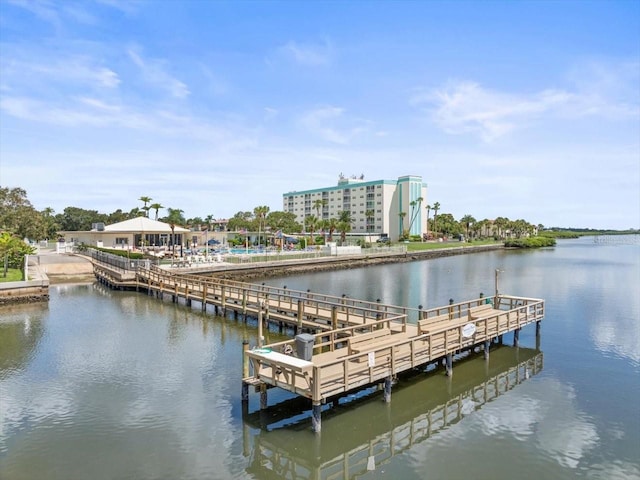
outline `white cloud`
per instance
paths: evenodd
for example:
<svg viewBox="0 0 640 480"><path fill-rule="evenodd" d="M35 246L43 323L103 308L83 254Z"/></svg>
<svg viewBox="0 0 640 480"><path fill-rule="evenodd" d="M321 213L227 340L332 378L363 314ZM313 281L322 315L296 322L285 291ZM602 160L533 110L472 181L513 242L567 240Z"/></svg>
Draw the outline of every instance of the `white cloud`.
<svg viewBox="0 0 640 480"><path fill-rule="evenodd" d="M53 25L58 30L61 26L61 20L58 11L52 2L45 0L9 0L8 4L27 10L40 19Z"/></svg>
<svg viewBox="0 0 640 480"><path fill-rule="evenodd" d="M415 106L426 106L432 113L434 122L445 131L452 134L471 133L479 135L484 141L489 142L507 134L531 118L571 101L571 95L565 92L554 90L546 90L530 96L510 94L485 89L475 82L455 82L441 89L420 93L411 98L410 103Z"/></svg>
<svg viewBox="0 0 640 480"><path fill-rule="evenodd" d="M303 44L291 41L278 50L286 57L291 59L301 65L315 67L329 65L332 61L334 54L334 49L329 41L319 44Z"/></svg>
<svg viewBox="0 0 640 480"><path fill-rule="evenodd" d="M85 97L79 97L77 100L82 103L89 106L102 110L111 111L121 111L122 106L116 105L108 104L100 100L95 98Z"/></svg>
<svg viewBox="0 0 640 480"><path fill-rule="evenodd" d="M190 90L186 84L170 75L166 70L167 66L165 61L159 60L147 60L142 58L142 56L132 49L129 49L127 53L136 66L140 69L146 82L167 91L173 96L177 98L187 98L190 94Z"/></svg>
<svg viewBox="0 0 640 480"><path fill-rule="evenodd" d="M264 120L270 120L276 117L279 113L277 109L269 107L264 107Z"/></svg>
<svg viewBox="0 0 640 480"><path fill-rule="evenodd" d="M315 135L329 142L345 145L350 143L354 138L367 130L364 122L359 120L347 118L343 115L345 111L343 108L332 106L325 106L307 112L301 117L300 122L302 126Z"/></svg>
<svg viewBox="0 0 640 480"><path fill-rule="evenodd" d="M478 136L487 144L514 131L537 123L539 119L553 117L571 119L594 116L612 120L638 117L640 113L640 99L637 92L639 66L637 62L628 62L610 66L594 63L574 69L568 77L573 84L571 89L548 88L534 93L516 93L499 91L486 88L473 81L453 81L442 87L433 89L420 89L410 100L410 104L428 112L436 125L446 132L452 134L470 133Z"/></svg>
<svg viewBox="0 0 640 480"><path fill-rule="evenodd" d="M118 74L109 68L97 64L87 56L77 55L59 59L55 61L43 60L38 62L32 61L24 61L18 58L5 58L2 62L4 82L17 88L21 88L27 85L49 85L54 81L68 87L70 83L77 84L90 88L94 87L112 89L118 87L121 82Z"/></svg>

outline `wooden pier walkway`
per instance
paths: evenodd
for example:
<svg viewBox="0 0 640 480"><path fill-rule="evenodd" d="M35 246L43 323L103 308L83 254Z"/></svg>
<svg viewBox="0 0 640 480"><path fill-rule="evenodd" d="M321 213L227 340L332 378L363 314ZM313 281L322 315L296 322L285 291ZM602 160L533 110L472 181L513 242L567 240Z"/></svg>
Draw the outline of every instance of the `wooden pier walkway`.
<svg viewBox="0 0 640 480"><path fill-rule="evenodd" d="M390 461L392 457L399 455L418 445L525 382L543 370L543 353L535 349L521 348L515 353L510 346L497 347L486 370L477 367L478 358L463 362L459 369L467 382L453 382L448 393L442 391L448 389L433 379L413 377L401 382L390 408L375 408L372 398L358 402L367 414L366 427L350 430L348 435L343 435L345 427L360 420L351 418L346 405L329 417L322 436L311 436L297 426L309 421L303 406L295 398L268 409L244 414L243 454L251 459L248 471L260 478L292 478L306 480L358 478ZM281 428L292 417L300 418L292 428Z"/></svg>
<svg viewBox="0 0 640 480"><path fill-rule="evenodd" d="M333 397L340 396L374 383L384 382L385 401L390 401L392 380L397 374L443 360L448 375L452 374L454 355L481 347L488 357L490 344L509 332L514 332L514 345L518 343L520 328L535 322L537 334L544 315L544 301L540 299L497 294L492 297L483 297L425 310L320 294L191 274L180 274L153 266L138 265L133 279L130 274L125 278L110 266L94 262L95 273L99 280L112 286L125 284L161 298L168 294L175 303L181 298L190 306L196 301L204 312L210 306L225 316L228 310L237 315L258 317L259 347L249 350L247 341L243 346L242 399L247 402L250 385L261 393L261 409L267 406L267 388L278 387L312 400L313 431L321 431L321 405ZM292 328L295 339L262 346L262 329L265 322L276 323L281 328Z"/></svg>
<svg viewBox="0 0 640 480"><path fill-rule="evenodd" d="M385 400L390 401L392 380L397 374L441 360L445 361L447 374L452 375L453 355L480 347L488 357L490 343L509 332L514 332L514 344L518 342L520 328L535 322L538 330L544 314L544 300L502 294L494 297L480 298L423 311L417 324L409 323L406 315L400 314L315 334L311 358L305 359L282 353L299 351L299 338L246 351L253 374L243 376L245 384L259 386L262 396L261 405L266 405L266 385L281 388L311 399L313 408L313 427L316 432L321 430L320 406L332 397L342 395L372 383L384 382Z"/></svg>

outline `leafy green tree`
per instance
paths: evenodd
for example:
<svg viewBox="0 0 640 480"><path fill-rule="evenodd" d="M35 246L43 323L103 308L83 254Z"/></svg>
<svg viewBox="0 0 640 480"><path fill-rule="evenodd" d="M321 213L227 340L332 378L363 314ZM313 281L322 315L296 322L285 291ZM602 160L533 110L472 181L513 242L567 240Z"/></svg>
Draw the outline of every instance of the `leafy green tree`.
<svg viewBox="0 0 640 480"><path fill-rule="evenodd" d="M301 224L296 221L296 216L293 212L273 211L268 213L266 220L266 223L270 226L272 230L282 230L283 233L296 233L302 230Z"/></svg>
<svg viewBox="0 0 640 480"><path fill-rule="evenodd" d="M120 209L117 209L117 210L108 215L105 223L106 223L110 225L116 223L117 223L130 219L130 218L129 214L125 213Z"/></svg>
<svg viewBox="0 0 640 480"><path fill-rule="evenodd" d="M135 207L131 209L128 215L128 219L133 219L141 216L145 216L145 212L139 208L137 207Z"/></svg>
<svg viewBox="0 0 640 480"><path fill-rule="evenodd" d="M0 258L2 262L3 279L7 277L8 268L14 268L24 271L24 259L26 255L35 253L35 249L34 249L18 237L8 232L2 232L0 235Z"/></svg>
<svg viewBox="0 0 640 480"><path fill-rule="evenodd" d="M200 217L194 217L186 220L186 225L193 227L197 226L201 226L206 222Z"/></svg>
<svg viewBox="0 0 640 480"><path fill-rule="evenodd" d="M108 216L95 210L87 210L76 207L66 207L61 214L56 215L56 221L60 224L61 230L68 231L87 231L91 229L93 223L106 223Z"/></svg>
<svg viewBox="0 0 640 480"><path fill-rule="evenodd" d="M252 212L246 211L238 211L233 217L229 219L228 228L230 231L249 230L252 228L253 215Z"/></svg>
<svg viewBox="0 0 640 480"><path fill-rule="evenodd" d="M452 214L448 213L443 213L438 216L438 225L439 233L445 236L450 237L462 233L463 231L462 227L458 221L456 221Z"/></svg>
<svg viewBox="0 0 640 480"><path fill-rule="evenodd" d="M21 238L28 238L34 240L38 240L47 237L48 223L43 217L43 215L34 208L27 198L26 190L19 188L10 189L6 187L0 187L0 229L6 230L16 235Z"/></svg>

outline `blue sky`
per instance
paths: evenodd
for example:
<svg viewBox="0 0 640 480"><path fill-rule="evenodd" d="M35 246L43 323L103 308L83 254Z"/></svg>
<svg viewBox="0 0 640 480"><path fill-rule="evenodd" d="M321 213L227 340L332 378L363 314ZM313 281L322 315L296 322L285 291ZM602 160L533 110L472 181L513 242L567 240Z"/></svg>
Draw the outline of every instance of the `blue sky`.
<svg viewBox="0 0 640 480"><path fill-rule="evenodd" d="M282 193L336 185L340 173L376 180L419 174L428 185L428 203L440 202L441 212L480 219L504 216L547 226L640 228L640 1L330 2L83 1L75 2L0 0L0 186L24 188L36 209L51 207L59 214L67 205L109 213L141 206L140 197L147 196L167 207L183 209L186 217L226 217L262 205L282 211Z"/></svg>

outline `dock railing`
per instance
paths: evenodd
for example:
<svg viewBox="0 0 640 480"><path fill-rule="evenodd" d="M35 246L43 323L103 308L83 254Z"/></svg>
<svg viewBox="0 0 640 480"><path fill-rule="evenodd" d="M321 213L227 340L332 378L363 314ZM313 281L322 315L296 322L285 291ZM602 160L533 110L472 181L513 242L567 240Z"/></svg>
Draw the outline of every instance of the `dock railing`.
<svg viewBox="0 0 640 480"><path fill-rule="evenodd" d="M390 377L407 370L425 365L445 356L459 353L463 350L496 338L508 332L518 330L528 324L542 320L544 313L544 300L506 295L492 299L493 305L476 316L472 316L473 309L485 304L487 298L481 298L424 311L427 319L453 311L455 316L421 333L417 327L409 323L406 315L402 314L374 321L369 324L354 326L318 333L314 338L313 354L304 371L292 372L286 355L272 358L261 350L247 352L252 366L252 374L255 379L293 392L319 402L328 398ZM392 332L382 340L376 339L357 351L348 348L351 339L374 332L379 329L388 329ZM264 346L274 352L295 351L295 339ZM280 374L287 370L287 375Z"/></svg>

